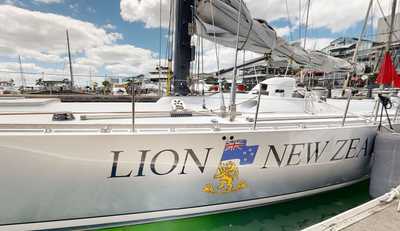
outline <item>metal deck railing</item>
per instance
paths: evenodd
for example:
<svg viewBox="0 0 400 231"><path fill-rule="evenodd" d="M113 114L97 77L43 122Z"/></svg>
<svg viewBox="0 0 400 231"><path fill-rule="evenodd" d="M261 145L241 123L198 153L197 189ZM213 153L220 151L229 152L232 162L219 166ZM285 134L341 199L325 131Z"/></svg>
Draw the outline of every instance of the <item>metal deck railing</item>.
<svg viewBox="0 0 400 231"><path fill-rule="evenodd" d="M341 118L335 119L325 119L303 120L284 120L272 121L260 119L255 130L252 122L244 123L219 123L215 121L208 124L204 123L200 124L190 123L180 124L176 123L172 124L136 124L134 134L141 134L168 133L194 133L217 132L238 132L261 131L295 130L304 129L342 128ZM18 133L33 134L92 134L121 134L128 133L132 134L132 129L130 124L82 124L77 123L73 124L0 124L0 134ZM344 127L373 126L377 126L377 123L359 118L350 118Z"/></svg>

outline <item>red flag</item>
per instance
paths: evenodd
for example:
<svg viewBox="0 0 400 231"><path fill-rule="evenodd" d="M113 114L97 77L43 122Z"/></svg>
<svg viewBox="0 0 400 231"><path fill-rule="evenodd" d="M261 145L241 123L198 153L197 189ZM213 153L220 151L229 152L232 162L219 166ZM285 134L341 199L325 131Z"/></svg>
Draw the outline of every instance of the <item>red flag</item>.
<svg viewBox="0 0 400 231"><path fill-rule="evenodd" d="M396 81L397 77L397 73L395 68L393 64L391 56L389 52L386 52L384 58L384 60L381 66L381 68L376 81L378 84L391 85L392 85L393 81Z"/></svg>
<svg viewBox="0 0 400 231"><path fill-rule="evenodd" d="M398 75L397 75L394 80L393 83L394 87L396 88L400 88L400 76Z"/></svg>

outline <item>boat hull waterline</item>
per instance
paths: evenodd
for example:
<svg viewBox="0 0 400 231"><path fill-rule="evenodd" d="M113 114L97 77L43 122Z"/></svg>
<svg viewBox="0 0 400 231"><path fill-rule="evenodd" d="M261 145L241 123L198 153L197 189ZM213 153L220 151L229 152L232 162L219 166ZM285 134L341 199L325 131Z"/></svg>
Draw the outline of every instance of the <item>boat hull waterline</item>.
<svg viewBox="0 0 400 231"><path fill-rule="evenodd" d="M254 202L265 204L298 197L342 186L363 178L369 173L372 149L377 127L367 125L362 127L328 128L269 131L194 133L146 134L23 134L13 133L0 135L0 151L2 159L0 169L0 182L7 190L0 190L0 228L5 225L78 219L87 219L88 223L82 222L80 226L92 225L89 218L136 214L129 223L142 223L154 219L164 219L173 216L188 216L256 206ZM167 213L175 210L175 214Z"/></svg>

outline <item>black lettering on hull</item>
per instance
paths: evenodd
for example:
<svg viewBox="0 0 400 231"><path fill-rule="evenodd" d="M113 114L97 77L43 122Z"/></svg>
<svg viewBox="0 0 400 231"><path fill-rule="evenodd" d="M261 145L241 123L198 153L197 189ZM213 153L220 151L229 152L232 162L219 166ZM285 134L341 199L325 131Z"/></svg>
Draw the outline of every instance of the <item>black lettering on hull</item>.
<svg viewBox="0 0 400 231"><path fill-rule="evenodd" d="M324 153L327 147L330 142L331 141L326 141L325 144L320 153L320 149L319 147L321 142L309 143L307 145L307 164L311 164L310 163L313 159L315 164L316 163L317 163ZM311 152L312 144L315 144L315 149L313 155Z"/></svg>
<svg viewBox="0 0 400 231"><path fill-rule="evenodd" d="M204 172L208 159L210 153L213 148L207 148L207 153L203 164L201 163L199 159L194 152L193 149L185 149L187 153L186 154L186 155L183 167L182 168L181 175L188 174L184 172L186 171L185 170L187 163L189 155L195 163L196 165L199 169L201 173L205 173Z"/></svg>
<svg viewBox="0 0 400 231"><path fill-rule="evenodd" d="M344 156L342 157L338 157L341 152L345 146L347 144L348 140L339 140L335 143L337 144L341 144L340 145L333 157L332 156L331 161L336 161L341 160L345 157Z"/></svg>
<svg viewBox="0 0 400 231"><path fill-rule="evenodd" d="M124 152L122 151L111 151L114 155L112 167L111 172L111 176L108 178L119 178L130 177L132 172L131 170L128 174L125 175L122 175L118 176L117 173L118 162L120 153Z"/></svg>
<svg viewBox="0 0 400 231"><path fill-rule="evenodd" d="M280 157L274 145L269 145L269 151L267 155L267 157L265 163L263 167L263 169L268 168L267 166L268 162L271 152L272 152L275 159L279 167L283 166L282 165L283 160L285 156L287 149L289 145L287 144L285 144L285 148L283 153L282 156L283 157Z"/></svg>
<svg viewBox="0 0 400 231"><path fill-rule="evenodd" d="M174 171L177 166L179 160L179 156L177 152L171 149L166 149L168 150L163 150L156 154L153 158L151 162L150 168L153 173L157 175L167 175ZM170 153L173 155L174 161L171 167L167 172L163 173L158 172L156 168L157 157L158 159L160 155L164 153Z"/></svg>

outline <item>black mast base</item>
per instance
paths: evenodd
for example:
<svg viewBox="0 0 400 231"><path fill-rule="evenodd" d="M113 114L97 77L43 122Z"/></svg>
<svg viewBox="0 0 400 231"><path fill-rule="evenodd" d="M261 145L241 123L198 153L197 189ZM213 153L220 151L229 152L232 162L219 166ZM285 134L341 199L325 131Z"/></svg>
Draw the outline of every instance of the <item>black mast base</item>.
<svg viewBox="0 0 400 231"><path fill-rule="evenodd" d="M174 59L174 95L187 96L190 92L188 85L187 85L190 74L190 65L192 60L191 33L189 33L189 25L193 23L194 19L193 17L194 13L194 6L195 0L175 0L175 14L176 20L175 24Z"/></svg>

